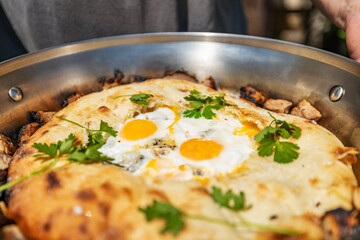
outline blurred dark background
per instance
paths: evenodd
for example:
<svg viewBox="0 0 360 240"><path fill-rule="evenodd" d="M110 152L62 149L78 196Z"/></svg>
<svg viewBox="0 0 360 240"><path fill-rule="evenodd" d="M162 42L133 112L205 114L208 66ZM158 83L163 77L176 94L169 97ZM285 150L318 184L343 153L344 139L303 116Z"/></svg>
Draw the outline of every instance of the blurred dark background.
<svg viewBox="0 0 360 240"><path fill-rule="evenodd" d="M348 57L349 55L346 47L345 38L345 32L340 29L329 20L316 8L315 8L310 0L243 0L248 22L248 35L265 37L283 40L311 46L333 52Z"/></svg>
<svg viewBox="0 0 360 240"><path fill-rule="evenodd" d="M243 0L244 6L248 21L248 34L254 36L266 37L288 41L307 45L326 50L348 57L348 54L345 42L345 33L333 24L313 6L310 0ZM17 37L0 6L0 62L25 53L26 51Z"/></svg>

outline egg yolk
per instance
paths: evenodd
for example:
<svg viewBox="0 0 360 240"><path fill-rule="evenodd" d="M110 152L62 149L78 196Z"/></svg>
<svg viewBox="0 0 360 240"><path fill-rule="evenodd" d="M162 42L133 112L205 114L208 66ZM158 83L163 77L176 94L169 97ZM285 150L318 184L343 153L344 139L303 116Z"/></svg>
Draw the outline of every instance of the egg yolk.
<svg viewBox="0 0 360 240"><path fill-rule="evenodd" d="M124 125L121 131L121 137L122 137L127 140L133 141L141 139L148 137L152 135L157 131L157 127L156 124L151 121L147 120L140 119L136 119L128 122Z"/></svg>
<svg viewBox="0 0 360 240"><path fill-rule="evenodd" d="M256 135L260 131L256 124L252 122L248 121L244 121L243 124L243 126L239 128L240 127L235 128L233 135L246 135L250 138Z"/></svg>
<svg viewBox="0 0 360 240"><path fill-rule="evenodd" d="M170 129L169 130L171 134L174 134L175 130L174 126L181 118L179 114L178 113L178 108L174 106L163 106L171 110L171 112L172 110L175 116L174 121L174 122L166 128Z"/></svg>
<svg viewBox="0 0 360 240"><path fill-rule="evenodd" d="M223 146L219 144L212 140L201 138L193 138L195 139L190 139L184 142L180 147L180 154L185 157L192 160L197 161L199 161L211 159L216 157L221 153Z"/></svg>

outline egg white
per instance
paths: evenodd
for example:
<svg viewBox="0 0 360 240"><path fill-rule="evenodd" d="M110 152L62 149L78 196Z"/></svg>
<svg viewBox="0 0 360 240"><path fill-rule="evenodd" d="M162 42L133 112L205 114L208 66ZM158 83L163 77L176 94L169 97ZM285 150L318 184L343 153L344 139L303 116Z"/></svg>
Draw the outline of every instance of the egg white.
<svg viewBox="0 0 360 240"><path fill-rule="evenodd" d="M200 175L202 177L210 177L215 175L231 173L237 167L241 166L253 150L251 142L248 136L241 136L233 134L235 128L240 128L243 126L239 120L232 118L214 119L210 120L202 118L196 119L183 117L179 120L175 121L176 115L170 108L161 107L152 112L137 115L134 119L129 119L124 123L117 126L116 130L120 132L123 126L128 122L135 119L142 119L151 121L156 124L157 130L154 134L148 137L134 141L125 140L119 135L116 137L109 137L105 145L98 150L107 156L114 158L114 162L124 166L131 172L136 175L146 173L155 176L185 180L191 179ZM195 161L187 158L182 155L179 150L182 143L193 138L203 138L215 141L223 146L222 150L218 156L210 159L199 161ZM176 147L166 149L165 154L160 157L154 153L154 149L145 147L157 139L163 139L172 140L176 143ZM170 131L169 126L174 123L174 131Z"/></svg>

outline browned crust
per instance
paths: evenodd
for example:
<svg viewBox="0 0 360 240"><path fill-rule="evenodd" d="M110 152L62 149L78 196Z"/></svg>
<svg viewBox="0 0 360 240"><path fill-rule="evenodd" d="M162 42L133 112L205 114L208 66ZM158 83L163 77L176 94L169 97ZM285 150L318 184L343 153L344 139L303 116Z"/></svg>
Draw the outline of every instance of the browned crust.
<svg viewBox="0 0 360 240"><path fill-rule="evenodd" d="M322 234L317 224L305 214L312 210L317 217L333 207L352 208L352 192L356 185L356 181L350 167L340 161L333 149L344 147L338 139L320 126L308 123L303 119L283 114L273 114L278 118L297 125L303 129L302 136L297 142L301 147L299 159L288 165L281 165L273 162L271 158L262 158L253 153L246 163L248 169L244 175L234 175L211 179L207 187L195 181L180 182L162 179L134 176L114 166L98 164L87 165L73 164L54 172L29 179L13 187L9 205L9 215L17 223L24 234L31 239L175 239L171 234L160 235L159 231L163 225L163 221L146 222L144 215L137 210L157 200L172 203L184 212L227 219L227 215L212 201L208 194L212 185L220 186L224 189L233 189L234 192L245 191L253 208L244 213L245 218L263 223L278 224L304 232L313 239L321 239ZM209 94L216 93L212 89L185 81L173 80L150 80L143 83L117 87L102 92L90 94L81 98L56 114L92 128L97 128L101 120L108 122L111 126L148 109L142 106L131 103L128 98L116 99L110 96L141 93L152 93L156 101L150 101L149 110L165 105L170 106L175 105L182 111L190 107L183 98L193 89ZM77 141L84 141L85 130L55 117L30 138L15 154L9 172L10 179L15 179L25 175L38 168L41 163L32 156L35 151L31 146L34 142L51 143L63 139L73 132L77 137ZM185 228L176 239L241 239L245 235L227 227L194 220L188 220ZM239 106L220 110L218 114L230 114L241 120L253 121L261 129L272 121L267 112L244 101L226 96L228 100ZM303 197L305 193L327 199L316 207L318 200ZM256 239L256 233L245 231L247 239ZM313 136L317 136L315 146ZM289 224L295 220L298 224ZM308 183L315 180L315 184ZM276 219L270 218L277 215Z"/></svg>

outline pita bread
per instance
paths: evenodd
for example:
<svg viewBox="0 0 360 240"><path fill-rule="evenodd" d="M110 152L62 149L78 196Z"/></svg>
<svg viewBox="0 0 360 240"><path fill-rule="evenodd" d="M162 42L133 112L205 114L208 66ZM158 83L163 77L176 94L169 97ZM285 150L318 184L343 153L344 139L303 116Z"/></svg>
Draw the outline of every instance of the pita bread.
<svg viewBox="0 0 360 240"><path fill-rule="evenodd" d="M326 211L337 208L352 209L353 193L358 186L349 161L354 159L354 149L344 147L334 135L322 127L310 121L289 115L273 113L276 118L294 124L302 129L302 136L295 142L300 146L299 158L289 164L280 164L273 161L273 157L260 157L256 151L246 160L241 171L220 177L213 177L205 186L196 180L179 181L142 175L136 176L113 165L93 164L71 164L53 172L27 179L12 188L9 205L9 215L17 223L24 234L31 239L216 239L275 239L277 235L261 232L247 228L234 228L187 218L185 227L177 236L167 233L163 235L159 233L164 223L161 219L148 222L138 208L148 206L155 200L168 202L187 213L204 215L233 221L234 216L214 202L209 195L212 186L218 186L224 190L231 189L235 192L243 191L246 195L246 201L254 207L242 213L247 220L273 226L279 226L303 232L302 239L320 239L324 236L318 222ZM204 94L214 94L216 91L201 85L179 80L167 80L157 79L135 84L125 85L86 95L55 114L96 130L101 120L105 121L111 126L131 118L136 114L154 110L162 106L176 106L181 112L191 107L184 98L191 90L195 89ZM39 129L15 154L9 170L9 180L17 179L30 173L42 164L33 155L38 151L32 147L33 143L54 143L65 138L71 133L75 134L79 141L86 141L86 131L75 125L54 117L50 122ZM231 115L242 121L251 121L261 129L267 126L272 120L267 111L244 100L226 96L227 100L239 107L226 107L219 110L216 114ZM128 98L114 98L110 96L138 94L145 93L154 95L147 106L132 103ZM58 165L66 163L61 161Z"/></svg>

